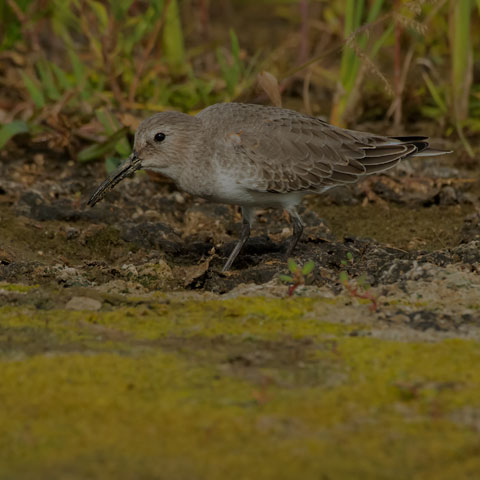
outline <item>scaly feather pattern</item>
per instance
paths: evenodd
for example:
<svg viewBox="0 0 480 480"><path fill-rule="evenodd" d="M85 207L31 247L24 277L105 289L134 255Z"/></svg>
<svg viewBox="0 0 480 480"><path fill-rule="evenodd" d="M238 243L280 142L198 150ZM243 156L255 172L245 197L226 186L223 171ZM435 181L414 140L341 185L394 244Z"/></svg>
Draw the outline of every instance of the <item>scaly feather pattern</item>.
<svg viewBox="0 0 480 480"><path fill-rule="evenodd" d="M230 103L214 105L205 109L197 115L205 124L214 127L217 154L224 159L225 167L242 170L243 175L238 175L238 181L253 191L279 193L298 191L320 192L329 186L354 183L361 177L385 171L395 166L403 159L428 151L427 137L389 137L339 128L331 125L317 118L280 108L255 105ZM437 155L446 152L435 151Z"/></svg>

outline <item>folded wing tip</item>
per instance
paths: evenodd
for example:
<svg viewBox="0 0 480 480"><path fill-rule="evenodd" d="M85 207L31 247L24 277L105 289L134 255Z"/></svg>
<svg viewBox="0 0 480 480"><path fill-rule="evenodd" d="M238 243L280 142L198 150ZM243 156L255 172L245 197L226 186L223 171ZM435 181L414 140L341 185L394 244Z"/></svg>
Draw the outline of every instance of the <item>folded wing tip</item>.
<svg viewBox="0 0 480 480"><path fill-rule="evenodd" d="M427 148L427 149L414 154L413 156L418 157L424 157L439 156L449 154L455 152L452 150L441 150L429 148Z"/></svg>

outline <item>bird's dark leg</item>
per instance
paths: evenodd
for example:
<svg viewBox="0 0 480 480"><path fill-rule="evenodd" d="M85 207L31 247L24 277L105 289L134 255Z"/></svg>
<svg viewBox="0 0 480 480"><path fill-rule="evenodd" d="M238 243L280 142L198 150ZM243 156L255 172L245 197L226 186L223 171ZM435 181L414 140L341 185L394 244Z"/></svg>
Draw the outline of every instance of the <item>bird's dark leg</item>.
<svg viewBox="0 0 480 480"><path fill-rule="evenodd" d="M243 218L242 223L242 227L239 241L235 246L223 268L222 272L229 270L232 264L238 255L244 245L248 239L250 235L251 222L253 217L253 212L250 208L242 207L242 212Z"/></svg>
<svg viewBox="0 0 480 480"><path fill-rule="evenodd" d="M287 258L291 256L293 251L303 232L304 227L301 219L297 212L295 207L290 207L286 209L290 216L293 226L293 233L289 241L287 248L286 254Z"/></svg>

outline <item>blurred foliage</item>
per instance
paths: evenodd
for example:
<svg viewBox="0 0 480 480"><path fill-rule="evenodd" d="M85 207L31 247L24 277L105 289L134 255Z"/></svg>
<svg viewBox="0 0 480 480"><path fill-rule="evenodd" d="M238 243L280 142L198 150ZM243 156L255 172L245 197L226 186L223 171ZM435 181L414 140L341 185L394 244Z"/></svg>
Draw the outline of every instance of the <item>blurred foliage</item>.
<svg viewBox="0 0 480 480"><path fill-rule="evenodd" d="M355 92L361 73L360 69L362 57L366 47L368 38L366 33L362 33L356 37L355 34L361 26L366 7L365 0L347 0L346 7L344 24L344 34L346 39L346 44L342 54L339 79L334 106L331 113L331 123L344 125L346 123L345 114ZM369 7L367 17L367 25L377 20L385 0L375 0ZM391 24L370 49L370 57L374 56L390 35L392 31L392 25Z"/></svg>
<svg viewBox="0 0 480 480"><path fill-rule="evenodd" d="M88 161L115 152L122 156L129 154L125 132L113 115L106 121L106 111L162 110L172 108L188 111L208 104L235 98L243 84L245 73L251 71L242 59L238 40L234 32L230 31L230 48L217 47L218 72L195 72L192 65L195 58L187 58L177 0L156 0L148 3L129 0L52 0L45 9L41 1L27 0L22 3L7 2L3 7L16 27L4 32L2 43L5 50L13 46L19 65L16 71L25 91L22 117L29 122L44 125L55 137L58 116L61 112L74 122L97 125L96 133L86 130L78 132L82 139L93 140L93 144L78 152L77 160Z"/></svg>
<svg viewBox="0 0 480 480"><path fill-rule="evenodd" d="M267 101L269 97L294 108L329 117L333 123L348 126L360 120L382 120L391 117L397 129L412 121L428 121L437 127L436 133L460 138L471 156L475 154L468 139L480 132L480 86L479 82L480 38L479 20L480 0L214 0L4 0L0 5L0 95L1 147L15 134L28 134L35 141L47 143L49 149L65 152L83 162L103 157L111 168L130 151L128 137L148 112L170 109L192 112L219 101ZM257 74L262 69L269 71L259 76L260 89L256 83Z"/></svg>

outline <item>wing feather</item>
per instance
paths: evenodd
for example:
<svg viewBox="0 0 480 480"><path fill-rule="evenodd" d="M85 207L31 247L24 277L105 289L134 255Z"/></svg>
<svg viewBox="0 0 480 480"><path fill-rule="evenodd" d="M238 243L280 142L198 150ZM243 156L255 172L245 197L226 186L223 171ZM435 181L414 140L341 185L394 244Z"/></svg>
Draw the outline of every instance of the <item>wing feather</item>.
<svg viewBox="0 0 480 480"><path fill-rule="evenodd" d="M330 125L322 120L285 109L257 105L233 104L218 104L204 110L198 114L206 123L215 121L215 128L222 130L218 134L217 150L224 149L224 156L238 168L243 174L242 182L246 188L267 192L285 193L295 191L316 191L328 186L355 182L363 176L384 171L395 166L403 159L428 149L427 137L389 137L344 129ZM236 134L234 143L228 140L232 133ZM217 119L221 117L220 127Z"/></svg>

